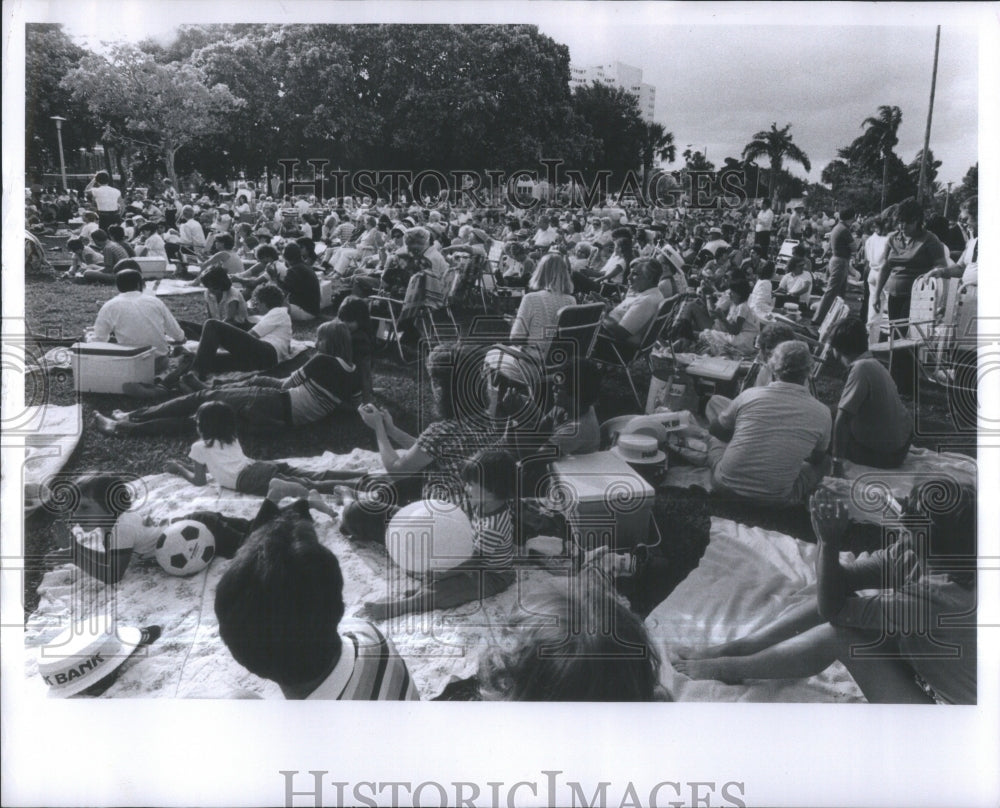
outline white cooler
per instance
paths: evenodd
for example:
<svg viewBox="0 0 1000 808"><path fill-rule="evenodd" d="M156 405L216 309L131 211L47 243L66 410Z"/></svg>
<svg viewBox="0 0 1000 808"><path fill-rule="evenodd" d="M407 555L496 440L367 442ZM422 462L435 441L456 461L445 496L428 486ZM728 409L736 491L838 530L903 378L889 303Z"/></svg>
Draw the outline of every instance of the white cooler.
<svg viewBox="0 0 1000 808"><path fill-rule="evenodd" d="M144 279L160 279L173 274L173 268L169 263L166 257L150 256L133 258L139 265Z"/></svg>
<svg viewBox="0 0 1000 808"><path fill-rule="evenodd" d="M131 382L153 383L155 371L155 356L152 347L134 347L102 342L84 342L71 345L72 365L76 389L80 393L100 393L123 394L123 384Z"/></svg>
<svg viewBox="0 0 1000 808"><path fill-rule="evenodd" d="M655 492L652 486L618 455L609 451L569 456L550 463L550 504L566 516L575 541L586 550L605 545L621 548L647 542Z"/></svg>

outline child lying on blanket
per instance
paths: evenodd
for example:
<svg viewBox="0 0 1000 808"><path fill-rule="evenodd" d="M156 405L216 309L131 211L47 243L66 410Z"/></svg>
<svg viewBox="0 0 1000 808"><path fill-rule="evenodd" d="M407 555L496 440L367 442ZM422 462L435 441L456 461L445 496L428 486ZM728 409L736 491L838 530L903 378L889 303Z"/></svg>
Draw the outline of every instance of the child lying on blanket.
<svg viewBox="0 0 1000 808"><path fill-rule="evenodd" d="M45 555L46 563L54 565L72 562L88 574L106 584L117 584L123 577L133 555L153 556L156 542L166 522L156 522L131 510L133 503L132 487L126 478L109 474L90 474L76 478L67 488L50 491L50 501L58 501L68 496L77 502L67 521L67 534L63 539L67 546ZM273 481L256 517L252 521L209 511L197 511L174 518L169 521L191 520L205 525L214 537L216 554L231 559L253 529L273 517L282 498L297 493L297 489L290 489L279 481ZM317 494L311 494L307 507L335 516Z"/></svg>
<svg viewBox="0 0 1000 808"><path fill-rule="evenodd" d="M343 577L336 556L319 542L308 512L286 510L253 532L224 573L216 588L215 607L220 636L235 660L252 673L277 683L287 699L374 700L419 700L419 696L403 660L399 657L390 641L371 624L354 620L341 623L344 614Z"/></svg>
<svg viewBox="0 0 1000 808"><path fill-rule="evenodd" d="M252 495L264 495L274 480L281 480L288 484L283 489L297 496L306 496L311 489L332 494L336 485L359 478L356 471L336 471L312 472L292 466L282 461L257 461L246 457L237 438L237 414L227 403L211 401L201 405L195 414L196 426L200 439L193 444L189 453L190 465L180 461L169 461L165 466L167 471L182 477L198 487L206 485L206 471L211 474L220 487Z"/></svg>
<svg viewBox="0 0 1000 808"><path fill-rule="evenodd" d="M419 588L396 598L388 598L365 603L363 613L374 620L384 620L391 616L455 607L478 598L487 598L509 588L515 578L512 566L514 551L514 524L511 502L515 492L516 462L511 454L502 450L489 449L479 451L463 466L461 476L464 483L467 500L472 503L470 517L473 530L473 557L450 570L431 573Z"/></svg>
<svg viewBox="0 0 1000 808"><path fill-rule="evenodd" d="M659 660L642 622L615 593L606 577L585 571L563 579L569 590L552 589L531 599L520 621L519 643L508 652L495 651L483 657L478 674L482 698L489 700L538 701L622 702L664 700L669 698L658 685Z"/></svg>
<svg viewBox="0 0 1000 808"><path fill-rule="evenodd" d="M885 549L846 565L838 559L848 524L846 504L822 488L814 496L810 507L817 539L817 600L788 611L776 621L742 638L704 649L677 648L676 670L694 679L715 679L732 684L749 679L805 678L819 673L838 660L845 665L870 703L977 703L976 590L976 492L945 478L916 486L903 507L900 523L885 535L899 537ZM859 589L882 588L877 595L861 595Z"/></svg>

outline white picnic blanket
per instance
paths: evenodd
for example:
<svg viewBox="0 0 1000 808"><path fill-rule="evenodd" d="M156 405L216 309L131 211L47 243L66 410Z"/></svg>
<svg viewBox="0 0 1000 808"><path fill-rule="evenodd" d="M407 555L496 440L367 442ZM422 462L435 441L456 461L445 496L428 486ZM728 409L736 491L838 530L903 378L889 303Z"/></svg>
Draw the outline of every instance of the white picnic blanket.
<svg viewBox="0 0 1000 808"><path fill-rule="evenodd" d="M54 484L56 476L66 464L79 442L82 432L83 411L81 404L63 406L49 405L26 407L24 413L18 417L17 430L26 435L23 469L23 480L26 514L33 512L41 503L39 497L39 486L43 483ZM6 469L4 473L11 473L14 469Z"/></svg>
<svg viewBox="0 0 1000 808"><path fill-rule="evenodd" d="M205 572L186 578L171 577L152 559L134 559L118 587L104 586L68 563L46 574L39 587L40 603L26 624L26 645L34 648L51 640L70 619L100 613L113 604L119 623L136 626L159 624L164 635L138 657L129 661L105 697L223 697L239 688L280 699L278 686L250 674L234 661L219 638L213 605L215 588L229 561L218 557ZM538 570L525 570L511 590L482 602L379 623L404 657L423 699L437 695L450 680L475 675L482 649L511 641L510 618L517 612L520 594L545 584L553 576ZM359 547L345 539L329 516L314 512L319 539L337 555L344 575L346 614L352 616L363 602L386 595L389 574L399 574L383 549ZM212 510L252 519L261 500L218 489L212 484L200 489L175 476L163 474L144 478L145 498L136 509L157 519L187 514L195 510ZM380 467L377 453L356 449L348 455L333 455L288 461L305 468L372 469ZM38 684L36 655L29 653L26 672L30 681Z"/></svg>
<svg viewBox="0 0 1000 808"><path fill-rule="evenodd" d="M669 662L675 646L704 646L739 638L766 624L802 600L816 598L814 565L816 546L776 532L713 518L711 539L699 566L647 617L646 626L662 661L661 682L677 701L815 702L819 701L856 702L865 700L845 668L838 662L819 675L806 680L760 680L740 685L728 685L714 681L690 679L676 672Z"/></svg>

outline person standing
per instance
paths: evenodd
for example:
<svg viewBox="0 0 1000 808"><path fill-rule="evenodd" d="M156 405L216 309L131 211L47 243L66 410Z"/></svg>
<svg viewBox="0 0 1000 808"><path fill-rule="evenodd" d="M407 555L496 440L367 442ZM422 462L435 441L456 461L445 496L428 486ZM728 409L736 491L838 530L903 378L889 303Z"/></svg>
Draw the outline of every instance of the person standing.
<svg viewBox="0 0 1000 808"><path fill-rule="evenodd" d="M851 230L851 223L856 215L851 207L841 208L839 215L839 220L830 234L830 245L831 255L828 267L828 277L825 291L813 320L813 325L819 327L831 307L836 297L846 296L848 274L850 266L850 260L854 252L853 236Z"/></svg>
<svg viewBox="0 0 1000 808"><path fill-rule="evenodd" d="M111 225L120 224L122 220L121 216L124 209L124 202L121 192L110 185L110 177L107 171L98 171L85 189L85 193L93 200L97 210L99 228L106 232Z"/></svg>
<svg viewBox="0 0 1000 808"><path fill-rule="evenodd" d="M761 208L756 217L755 226L755 245L762 247L764 258L768 255L772 230L774 222L775 215L769 199L764 199L761 204Z"/></svg>

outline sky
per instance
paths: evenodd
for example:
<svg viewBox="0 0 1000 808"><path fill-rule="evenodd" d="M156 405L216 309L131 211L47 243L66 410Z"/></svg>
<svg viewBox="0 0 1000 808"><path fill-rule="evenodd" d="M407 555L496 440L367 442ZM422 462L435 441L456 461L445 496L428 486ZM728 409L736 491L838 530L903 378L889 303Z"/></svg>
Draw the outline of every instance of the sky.
<svg viewBox="0 0 1000 808"><path fill-rule="evenodd" d="M673 133L680 152L689 144L720 165L725 156L737 156L756 131L790 123L794 140L811 159L812 171L788 164L790 171L818 182L823 168L862 131L861 124L883 104L900 106L903 116L896 152L909 163L923 144L933 63L935 24L943 23L931 141L934 156L943 162L938 180L958 182L978 159L977 121L979 89L977 17L983 9L972 4L849 4L521 3L420 3L318 4L301 0L271 3L190 2L183 0L157 4L143 0L58 0L30 3L34 18L63 22L69 32L91 47L100 48L100 41L137 41L147 36L167 40L177 23L246 20L295 21L532 22L543 32L569 47L572 63L583 65L621 61L643 69L645 82L657 86L656 119Z"/></svg>

